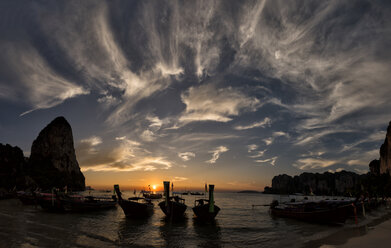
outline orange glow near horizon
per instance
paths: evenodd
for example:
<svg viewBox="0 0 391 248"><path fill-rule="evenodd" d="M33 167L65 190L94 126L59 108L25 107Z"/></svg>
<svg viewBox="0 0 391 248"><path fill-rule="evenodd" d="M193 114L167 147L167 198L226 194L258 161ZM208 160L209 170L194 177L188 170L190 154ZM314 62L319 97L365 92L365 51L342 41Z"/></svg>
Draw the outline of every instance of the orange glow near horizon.
<svg viewBox="0 0 391 248"><path fill-rule="evenodd" d="M101 190L113 189L113 185L118 184L122 190L138 191L143 190L149 190L148 184L151 190L159 192L163 191L163 181L169 181L174 184L174 191L203 191L204 189L205 183L215 185L215 191L229 191L252 190L263 191L264 187L268 185L267 180L262 178L252 181L248 180L246 175L241 176L237 173L229 179L222 178L217 175L208 174L207 177L199 173L194 173L189 175L177 172L178 176L173 176L174 172L172 171L147 172L143 171L127 172L117 173L119 172L99 172L87 171L83 173L86 179L86 185L91 186L92 188ZM182 181L178 181L178 178L183 179Z"/></svg>

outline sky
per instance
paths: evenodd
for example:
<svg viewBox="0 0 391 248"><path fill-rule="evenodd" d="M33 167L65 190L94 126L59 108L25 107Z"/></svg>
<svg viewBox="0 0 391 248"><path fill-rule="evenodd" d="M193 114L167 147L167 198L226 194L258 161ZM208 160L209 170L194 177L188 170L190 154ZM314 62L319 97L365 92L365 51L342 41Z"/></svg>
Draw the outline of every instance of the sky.
<svg viewBox="0 0 391 248"><path fill-rule="evenodd" d="M72 126L77 159L89 185L99 188L120 184L122 188L140 188L156 184L161 189L163 180L173 181L176 190L202 188L206 182L216 184L216 190L263 189L278 174L297 175L304 172L332 172L346 170L366 174L370 160L379 158L379 149L384 140L386 128L391 119L391 1L385 1L155 1L18 1L6 0L0 3L0 142L18 146L29 156L32 142L46 125L57 116L64 116Z"/></svg>

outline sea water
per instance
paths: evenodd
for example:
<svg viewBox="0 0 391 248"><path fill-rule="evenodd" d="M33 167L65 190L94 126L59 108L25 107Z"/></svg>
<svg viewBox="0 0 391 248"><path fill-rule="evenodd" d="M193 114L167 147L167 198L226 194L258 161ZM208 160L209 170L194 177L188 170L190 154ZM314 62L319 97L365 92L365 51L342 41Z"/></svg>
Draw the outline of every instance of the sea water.
<svg viewBox="0 0 391 248"><path fill-rule="evenodd" d="M216 218L215 223L203 224L194 219L192 208L195 200L201 196L184 195L187 205L186 218L177 222L167 221L157 204L160 200L154 200L155 207L153 216L144 220L135 220L127 219L119 206L111 210L89 213L49 213L44 211L38 206L24 206L16 199L0 201L0 247L312 247L320 245L316 240L323 240L322 243L327 243L327 237L332 237L337 233L346 230L355 230L356 226L354 218L348 220L344 226L335 226L312 224L289 219L271 217L268 206L252 206L270 204L274 199L282 201L290 199L274 195L231 193L215 193L215 202L221 209ZM372 220L382 218L389 213L387 209L369 212L366 217L360 217L358 221L361 226L365 225ZM133 196L131 192L124 192L125 197ZM104 193L94 192L93 195L101 195Z"/></svg>

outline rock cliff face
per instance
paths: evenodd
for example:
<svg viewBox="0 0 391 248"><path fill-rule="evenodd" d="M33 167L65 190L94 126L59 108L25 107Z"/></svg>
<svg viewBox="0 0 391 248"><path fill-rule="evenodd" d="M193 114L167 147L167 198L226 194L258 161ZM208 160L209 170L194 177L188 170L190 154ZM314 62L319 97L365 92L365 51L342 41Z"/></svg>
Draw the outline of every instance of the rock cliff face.
<svg viewBox="0 0 391 248"><path fill-rule="evenodd" d="M26 183L24 172L24 169L26 165L26 160L21 149L18 147L12 147L10 144L4 145L0 143L0 187L8 191L14 189L15 187L18 189L24 188Z"/></svg>
<svg viewBox="0 0 391 248"><path fill-rule="evenodd" d="M332 173L326 172L322 174L316 173L303 173L298 176L291 177L291 176L285 174L276 176L272 179L272 189L268 188L266 193L287 194L299 193L308 194L313 193L317 195L342 195L356 192L359 190L360 182L362 176L352 172L342 171L343 172Z"/></svg>
<svg viewBox="0 0 391 248"><path fill-rule="evenodd" d="M39 133L39 136L33 141L29 163L30 174L39 186L44 189L49 189L53 187L64 187L66 186L74 190L84 190L85 186L85 179L81 171L75 154L72 131L71 127L64 117L57 117Z"/></svg>
<svg viewBox="0 0 391 248"><path fill-rule="evenodd" d="M391 175L391 122L390 122L388 127L386 136L385 140L380 149L380 174L382 174L387 173Z"/></svg>
<svg viewBox="0 0 391 248"><path fill-rule="evenodd" d="M369 165L370 171L370 173L376 176L380 175L380 160L376 159L374 160L372 160Z"/></svg>

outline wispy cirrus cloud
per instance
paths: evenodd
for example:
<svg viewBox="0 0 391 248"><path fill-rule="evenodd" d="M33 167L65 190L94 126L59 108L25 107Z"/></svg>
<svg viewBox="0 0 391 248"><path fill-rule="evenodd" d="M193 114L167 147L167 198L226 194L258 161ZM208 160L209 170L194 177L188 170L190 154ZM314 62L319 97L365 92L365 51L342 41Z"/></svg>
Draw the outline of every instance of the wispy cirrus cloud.
<svg viewBox="0 0 391 248"><path fill-rule="evenodd" d="M256 122L249 125L245 125L243 126L239 125L234 127L234 129L239 130L245 130L259 127L263 127L270 126L272 122L270 118L266 117L263 121Z"/></svg>
<svg viewBox="0 0 391 248"><path fill-rule="evenodd" d="M178 157L180 158L184 161L188 161L193 158L195 158L195 153L191 152L181 152L183 153L178 153Z"/></svg>
<svg viewBox="0 0 391 248"><path fill-rule="evenodd" d="M382 1L326 1L303 4L299 1L210 1L206 2L196 1L179 2L137 1L100 2L87 0L79 3L68 1L59 7L57 2L27 2L23 5L9 1L0 10L2 18L0 46L0 65L0 96L2 103L1 137L10 137L7 125L27 120L23 118L10 120L9 112L30 113L31 119L40 120L49 113L72 112L75 130L80 133L84 120L75 116L93 116L97 136L111 135L117 139L99 143L89 138L78 143L81 166L104 170L149 170L175 167L173 161L194 157L188 154L178 159L178 151L190 151L197 155L206 153L205 147L216 147L220 141L242 158L258 160L258 164L276 162L267 156L283 149L286 163L281 170L289 170L293 163L308 171L344 168L362 170L367 160L378 158L378 153L366 154L382 144L385 127L391 116L390 55L389 49L390 5ZM221 153L212 151L212 161L216 162ZM52 108L38 113L30 111ZM271 126L265 116L274 122Z"/></svg>
<svg viewBox="0 0 391 248"><path fill-rule="evenodd" d="M176 176L170 180L173 182L179 182L189 180L187 179L189 178Z"/></svg>
<svg viewBox="0 0 391 248"><path fill-rule="evenodd" d="M272 133L272 137L270 137L263 139L263 142L268 146L272 144L276 138L280 137L284 137L288 138L290 137L289 134L281 131L277 131Z"/></svg>
<svg viewBox="0 0 391 248"><path fill-rule="evenodd" d="M321 169L329 167L337 163L339 161L323 159L319 158L304 158L297 160L294 164L294 166L301 170Z"/></svg>
<svg viewBox="0 0 391 248"><path fill-rule="evenodd" d="M220 147L216 147L216 149L209 152L210 153L212 153L212 158L209 160L205 162L207 163L214 164L219 158L221 154L226 152L230 150L227 147L223 146L218 146Z"/></svg>
<svg viewBox="0 0 391 248"><path fill-rule="evenodd" d="M223 88L217 88L217 86L213 84L205 84L198 87L191 87L188 91L181 95L182 100L186 107L184 112L179 119L180 122L187 123L197 121L206 121L227 122L232 120L232 117L239 115L241 111L254 111L261 106L260 101L256 98L248 96L238 90L231 87Z"/></svg>
<svg viewBox="0 0 391 248"><path fill-rule="evenodd" d="M94 136L90 138L82 140L76 146L76 152L82 171L89 171L87 170L96 171L154 171L160 169L170 169L174 164L164 156L153 156L138 142L121 137L117 139L117 143L109 147L110 148L104 147L99 148L96 146L102 143L102 139L98 137Z"/></svg>
<svg viewBox="0 0 391 248"><path fill-rule="evenodd" d="M266 151L266 150L259 151L255 151L258 149L258 145L254 144L252 144L247 146L248 150L247 150L251 155L248 156L251 158L258 158L263 157L263 156Z"/></svg>
<svg viewBox="0 0 391 248"><path fill-rule="evenodd" d="M257 149L258 147L258 145L254 144L249 145L247 146L248 150L249 153Z"/></svg>
<svg viewBox="0 0 391 248"><path fill-rule="evenodd" d="M267 150L263 150L261 151L257 151L253 152L253 154L248 157L252 158L258 158L263 157L265 153Z"/></svg>
<svg viewBox="0 0 391 248"><path fill-rule="evenodd" d="M28 44L14 42L16 43L0 43L0 47L6 53L2 55L7 58L7 66L8 70L6 73L12 78L10 82L4 83L0 78L1 89L0 98L8 99L12 101L16 101L22 99L32 108L20 114L22 116L35 110L51 108L64 102L65 100L90 93L89 89L79 85L67 79L51 68L51 67L39 53L36 49Z"/></svg>
<svg viewBox="0 0 391 248"><path fill-rule="evenodd" d="M262 160L260 159L255 160L256 163L262 164L266 164L270 165L275 166L276 160L279 158L277 156L267 159Z"/></svg>

